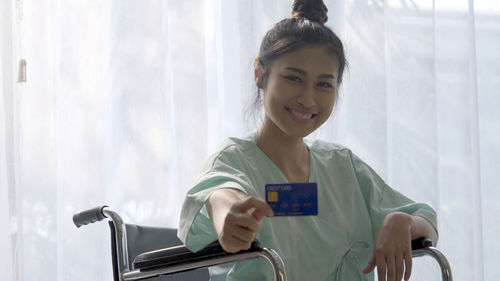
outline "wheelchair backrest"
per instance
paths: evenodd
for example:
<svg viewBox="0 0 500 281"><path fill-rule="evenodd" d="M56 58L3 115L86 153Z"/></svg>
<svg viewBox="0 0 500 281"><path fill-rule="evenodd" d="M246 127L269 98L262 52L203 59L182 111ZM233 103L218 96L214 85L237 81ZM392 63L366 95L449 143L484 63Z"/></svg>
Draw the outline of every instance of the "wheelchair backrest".
<svg viewBox="0 0 500 281"><path fill-rule="evenodd" d="M131 224L125 224L127 236L127 245L129 268L132 268L132 263L135 257L139 254L150 251L184 244L177 238L177 229L146 226L135 225ZM199 281L208 281L209 279L208 269L204 268L183 272L168 275L145 279L143 280L160 281L182 281L186 280ZM119 281L118 276L118 271L116 263L116 259L117 255L116 250L116 238L113 223L110 221L112 252L114 277L115 281Z"/></svg>

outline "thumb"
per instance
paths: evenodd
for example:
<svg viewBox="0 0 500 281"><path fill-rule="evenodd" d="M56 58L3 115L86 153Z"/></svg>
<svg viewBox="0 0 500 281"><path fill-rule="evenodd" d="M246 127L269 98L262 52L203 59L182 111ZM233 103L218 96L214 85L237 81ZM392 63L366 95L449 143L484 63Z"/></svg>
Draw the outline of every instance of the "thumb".
<svg viewBox="0 0 500 281"><path fill-rule="evenodd" d="M372 254L372 255L368 264L362 271L363 274L367 274L374 270L376 263L375 254Z"/></svg>
<svg viewBox="0 0 500 281"><path fill-rule="evenodd" d="M262 211L257 209L252 209L250 212L250 213L253 217L259 221L260 221L266 216L265 212Z"/></svg>

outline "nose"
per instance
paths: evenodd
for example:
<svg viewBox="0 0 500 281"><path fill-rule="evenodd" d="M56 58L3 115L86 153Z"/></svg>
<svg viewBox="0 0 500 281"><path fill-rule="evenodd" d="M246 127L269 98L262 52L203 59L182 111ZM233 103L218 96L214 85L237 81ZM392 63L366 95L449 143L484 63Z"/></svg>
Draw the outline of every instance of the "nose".
<svg viewBox="0 0 500 281"><path fill-rule="evenodd" d="M315 106L314 91L314 89L310 87L306 87L297 97L297 102L306 108L309 108Z"/></svg>

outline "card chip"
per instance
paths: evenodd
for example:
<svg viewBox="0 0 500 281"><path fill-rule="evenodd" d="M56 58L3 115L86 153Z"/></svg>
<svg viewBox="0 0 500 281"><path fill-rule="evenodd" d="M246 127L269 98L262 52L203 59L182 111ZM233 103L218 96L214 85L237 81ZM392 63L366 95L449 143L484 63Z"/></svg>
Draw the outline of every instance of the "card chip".
<svg viewBox="0 0 500 281"><path fill-rule="evenodd" d="M270 191L269 193L268 191L268 202L277 202L278 200L278 192L274 191Z"/></svg>

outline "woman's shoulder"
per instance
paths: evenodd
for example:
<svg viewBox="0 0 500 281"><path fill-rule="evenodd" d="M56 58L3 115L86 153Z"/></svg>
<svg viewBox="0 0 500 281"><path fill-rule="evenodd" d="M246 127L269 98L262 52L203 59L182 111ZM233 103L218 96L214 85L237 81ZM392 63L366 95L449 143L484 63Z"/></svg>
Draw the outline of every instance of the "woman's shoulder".
<svg viewBox="0 0 500 281"><path fill-rule="evenodd" d="M340 163L344 163L349 165L353 167L357 170L371 170L368 164L364 161L355 153L349 148L340 144L322 140L310 140L306 143L310 150L314 155L318 159L322 160L322 162L332 164L332 162L339 164Z"/></svg>
<svg viewBox="0 0 500 281"><path fill-rule="evenodd" d="M255 143L251 134L243 137L229 137L222 142L212 153L213 156L230 155L234 154L236 155L240 154L244 154L252 150L256 147L256 143Z"/></svg>
<svg viewBox="0 0 500 281"><path fill-rule="evenodd" d="M310 139L306 140L306 145L308 146L309 150L321 156L327 157L335 155L347 157L351 158L352 152L349 148L339 144L327 141L321 140L308 140Z"/></svg>
<svg viewBox="0 0 500 281"><path fill-rule="evenodd" d="M210 169L219 162L235 164L239 162L243 161L250 156L255 153L256 145L255 141L253 139L253 134L248 135L243 137L230 137L224 140L216 149L212 151L207 160L206 164L211 167L205 167Z"/></svg>

